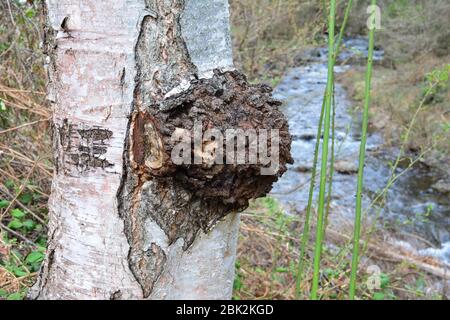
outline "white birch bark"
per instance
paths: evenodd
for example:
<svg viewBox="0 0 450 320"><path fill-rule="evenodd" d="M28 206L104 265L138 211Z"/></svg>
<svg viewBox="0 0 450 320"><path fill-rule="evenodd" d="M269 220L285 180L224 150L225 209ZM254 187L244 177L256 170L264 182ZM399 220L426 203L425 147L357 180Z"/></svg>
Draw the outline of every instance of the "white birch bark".
<svg viewBox="0 0 450 320"><path fill-rule="evenodd" d="M136 81L149 81L148 88L153 88L153 78L139 77L137 45L144 32L158 34L162 14L167 23L180 23L181 34L167 32L167 37L182 37L188 52L190 61L201 77L211 77L214 68L233 69L230 43L227 0L116 0L112 1L84 0L45 0L48 13L49 57L49 98L53 106L55 131L54 147L56 167L49 206L50 228L47 257L38 280L31 293L30 298L42 299L229 299L231 295L239 218L238 214L229 214L208 233L200 232L188 249L183 248L185 239L179 238L173 243L169 242L166 232L150 216L137 225L125 220L134 217L119 214L120 188L123 182L125 151L130 117L136 102ZM140 229L139 238L146 250L163 250L164 259L155 263L156 272L144 275L152 278L147 293L130 268L129 254L134 238L126 234L126 223L133 229ZM153 72L164 73L177 64L173 51L168 57L145 57ZM181 80L190 81L187 72L181 72L174 83L164 83L162 95L182 89ZM145 196L150 199L159 195L152 193L151 182L144 185L148 190ZM172 17L177 10L182 19ZM147 29L143 29L145 19L149 20ZM142 192L134 202L144 197Z"/></svg>

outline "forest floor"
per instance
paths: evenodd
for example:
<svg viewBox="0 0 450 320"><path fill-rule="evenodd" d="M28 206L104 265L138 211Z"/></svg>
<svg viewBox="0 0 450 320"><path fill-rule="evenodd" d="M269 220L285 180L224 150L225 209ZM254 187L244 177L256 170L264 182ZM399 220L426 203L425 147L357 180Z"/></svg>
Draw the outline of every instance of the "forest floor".
<svg viewBox="0 0 450 320"><path fill-rule="evenodd" d="M0 230L0 299L22 299L35 278L45 254L47 234L47 202L50 191L52 172L50 110L45 100L45 82L44 57L39 47L42 37L40 27L43 18L36 5L21 5L11 0L12 8L7 7L5 1L0 4L1 12L9 12L0 18ZM234 299L307 299L312 273L312 240L308 246L304 263L305 269L298 296L295 289L301 235L304 214L288 215L274 198L268 197L256 200L242 215L234 289ZM264 81L276 86L285 71L296 64L297 58L302 48L324 44L323 1L299 1L287 0L283 2L264 0L232 0L232 27L236 65L247 73L251 81ZM389 237L384 230L377 229L372 235L360 269L357 295L359 299L440 299L446 295L445 281L440 281L437 269L427 269L422 260L405 253L393 252ZM384 123L382 129L391 144L398 145L401 132L390 134L388 128L401 128L409 121L408 110L422 90L419 84L427 72L450 63L447 51L439 46L445 41L441 40L427 45L430 49L424 57L411 52L414 59L402 59L395 57L398 50L387 41L384 48L393 52L391 66L379 66L375 72L382 81L375 80L374 103L376 109L385 111L376 113L373 123ZM351 230L327 230L327 241L323 253L323 263L320 294L322 299L346 299L348 288ZM419 149L434 142L435 133L432 128L449 126L448 88L442 88L424 111L422 123L428 125L415 129L410 150ZM359 99L363 69L348 72L342 81L355 100ZM429 161L448 157L449 147L442 142L434 149ZM349 31L361 33L361 21L350 18ZM446 11L436 5L435 17L446 17ZM430 39L445 35L430 30L426 29ZM366 9L356 6L355 17ZM379 273L370 266L376 266L384 272ZM398 23L398 15L391 20ZM433 53L435 48L439 55Z"/></svg>
<svg viewBox="0 0 450 320"><path fill-rule="evenodd" d="M304 262L304 272L298 294L296 290L296 282L300 245L299 236L302 232L304 212L294 215L288 215L274 198L266 197L255 201L242 215L241 230L238 245L238 256L236 266L237 273L234 286L234 299L308 299L310 290L314 245L313 240L309 241ZM359 269L357 295L359 299L379 300L390 299L441 299L448 294L443 277L447 276L444 270L432 259L416 256L407 250L398 247L387 230L378 229L369 235L369 231L365 230L361 246L365 249ZM325 245L323 249L319 296L323 299L347 299L350 269L352 225L327 228ZM315 233L315 217L313 217L311 234Z"/></svg>

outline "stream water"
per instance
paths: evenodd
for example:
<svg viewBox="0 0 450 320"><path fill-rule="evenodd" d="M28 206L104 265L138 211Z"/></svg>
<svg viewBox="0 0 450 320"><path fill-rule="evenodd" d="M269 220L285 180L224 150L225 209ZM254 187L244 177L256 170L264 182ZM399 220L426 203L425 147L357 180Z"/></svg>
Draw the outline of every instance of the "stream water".
<svg viewBox="0 0 450 320"><path fill-rule="evenodd" d="M403 243L420 254L432 256L450 264L450 200L448 195L438 193L430 187L440 178L425 167L418 165L406 171L406 164L402 163L396 171L397 175L403 173L387 193L383 205L369 205L385 187L391 174L390 163L394 162L398 153L397 149L384 147L382 135L378 132L373 132L368 136L367 147L367 159L365 169L365 188L363 205L367 213L368 220L378 217L377 223L393 229L400 239L408 239ZM301 212L305 210L308 199L309 186L317 129L327 77L327 49L317 48L307 53L303 58L304 64L289 71L274 91L274 96L284 102L283 110L288 119L291 133L293 137L292 152L294 163L275 185L271 194L278 199L289 212ZM336 159L330 215L329 220L336 225L343 223L351 223L354 217L357 171L360 140L361 114L352 114L352 104L342 86L338 82L335 89L336 113L335 141ZM348 62L335 67L335 72L340 73L351 67L355 60L367 55L367 42L363 37L344 40L346 49L340 54L339 60ZM375 51L375 60L382 60L383 51Z"/></svg>

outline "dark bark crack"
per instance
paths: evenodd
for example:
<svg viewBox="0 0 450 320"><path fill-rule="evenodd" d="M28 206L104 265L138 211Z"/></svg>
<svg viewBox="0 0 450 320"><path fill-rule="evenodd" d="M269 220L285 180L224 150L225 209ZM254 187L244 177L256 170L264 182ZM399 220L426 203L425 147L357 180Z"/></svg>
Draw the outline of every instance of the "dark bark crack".
<svg viewBox="0 0 450 320"><path fill-rule="evenodd" d="M64 170L66 174L72 166L82 173L97 168L106 169L115 165L106 159L105 155L109 146L108 142L112 137L112 131L98 126L94 126L89 128L78 128L76 124L69 123L67 119L63 119L62 124L53 126L53 132L54 150L58 150L55 156L55 162L57 170Z"/></svg>

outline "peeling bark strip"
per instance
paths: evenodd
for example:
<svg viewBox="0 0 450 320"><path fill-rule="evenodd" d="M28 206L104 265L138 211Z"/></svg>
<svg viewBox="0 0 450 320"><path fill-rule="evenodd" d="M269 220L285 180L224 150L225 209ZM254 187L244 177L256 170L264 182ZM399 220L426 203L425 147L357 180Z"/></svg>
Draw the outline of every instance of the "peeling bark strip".
<svg viewBox="0 0 450 320"><path fill-rule="evenodd" d="M278 128L281 136L280 176L290 160L290 139L285 121L266 86L250 86L241 74L233 70L229 30L228 0L126 0L106 1L84 0L46 0L48 15L45 46L49 55L48 64L49 75L48 96L54 111L54 150L56 167L49 204L49 252L37 282L30 294L31 299L226 299L231 298L239 218L239 214L230 214L246 207L249 199L266 193L277 176L261 176L256 173L263 164L228 166L177 166L170 162L173 145L169 138L176 128L191 129L194 120L205 120L206 125L221 128Z"/></svg>

